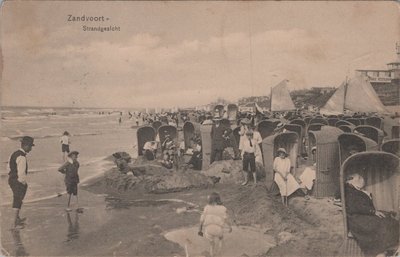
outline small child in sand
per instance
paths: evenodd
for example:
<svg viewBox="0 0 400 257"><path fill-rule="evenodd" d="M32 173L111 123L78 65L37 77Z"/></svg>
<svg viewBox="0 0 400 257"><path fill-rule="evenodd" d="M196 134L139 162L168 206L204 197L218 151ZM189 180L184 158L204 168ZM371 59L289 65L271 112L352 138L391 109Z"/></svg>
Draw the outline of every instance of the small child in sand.
<svg viewBox="0 0 400 257"><path fill-rule="evenodd" d="M76 196L77 213L78 212L82 211L79 207L78 196L78 192L79 176L78 172L80 164L77 160L78 158L79 152L75 151L72 151L72 152L68 154L68 160L57 170L60 172L64 174L65 174L65 179L64 179L66 187L67 194L69 195L68 199L68 203L66 211L69 212L71 211L70 206L71 197L72 195Z"/></svg>
<svg viewBox="0 0 400 257"><path fill-rule="evenodd" d="M210 253L211 257L212 257L220 253L222 249L223 240L224 228L227 227L230 234L232 232L232 228L228 220L227 211L226 207L223 206L219 194L213 191L208 197L208 203L205 207L201 216L200 221L200 226L198 234L200 236L204 235L206 239L210 242ZM202 232L204 227L204 233Z"/></svg>

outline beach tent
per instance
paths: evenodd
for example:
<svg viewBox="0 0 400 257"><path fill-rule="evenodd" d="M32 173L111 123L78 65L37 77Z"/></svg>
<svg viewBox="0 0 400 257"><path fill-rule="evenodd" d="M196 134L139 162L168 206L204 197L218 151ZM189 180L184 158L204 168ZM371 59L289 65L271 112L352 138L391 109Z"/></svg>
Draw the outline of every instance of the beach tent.
<svg viewBox="0 0 400 257"><path fill-rule="evenodd" d="M343 125L349 126L353 126L355 125L347 121L343 120L340 120L336 122L335 125L337 127L339 127Z"/></svg>
<svg viewBox="0 0 400 257"><path fill-rule="evenodd" d="M137 144L138 156L142 156L143 154L143 148L145 143L151 141L155 141L156 133L155 129L153 127L149 126L143 126L137 129Z"/></svg>
<svg viewBox="0 0 400 257"><path fill-rule="evenodd" d="M314 117L307 116L303 118L303 119L307 125L308 125L313 118Z"/></svg>
<svg viewBox="0 0 400 257"><path fill-rule="evenodd" d="M333 118L329 118L327 119L329 127L330 126L335 126L336 122L340 121L339 120L338 118L331 117Z"/></svg>
<svg viewBox="0 0 400 257"><path fill-rule="evenodd" d="M378 148L380 148L381 145L384 137L384 132L381 130L375 127L367 125L361 125L354 128L353 132L357 132L363 134L364 136L373 140L378 144Z"/></svg>
<svg viewBox="0 0 400 257"><path fill-rule="evenodd" d="M302 127L303 131L303 136L304 136L307 125L305 121L301 119L293 119L295 120L291 120L290 123L290 124L294 124L299 125Z"/></svg>
<svg viewBox="0 0 400 257"><path fill-rule="evenodd" d="M340 174L340 187L342 203L342 210L344 222L344 234L345 240L355 240L349 237L348 225L346 209L346 198L344 186L346 178L350 175L356 173L360 174L365 180L365 190L372 194L373 203L376 209L396 213L398 218L400 214L399 203L399 177L400 173L399 166L399 158L391 153L379 152L373 151L354 154L350 157L342 164ZM341 256L349 256L348 254L344 254Z"/></svg>
<svg viewBox="0 0 400 257"><path fill-rule="evenodd" d="M224 112L224 105L217 105L213 107L214 112L213 115L219 117L219 118L223 118Z"/></svg>
<svg viewBox="0 0 400 257"><path fill-rule="evenodd" d="M329 125L329 124L327 120L321 117L316 117L314 118L309 121L309 125L314 124L320 124Z"/></svg>
<svg viewBox="0 0 400 257"><path fill-rule="evenodd" d="M161 121L155 121L150 125L153 127L156 132L158 132L158 128L162 125Z"/></svg>
<svg viewBox="0 0 400 257"><path fill-rule="evenodd" d="M349 233L346 206L345 181L348 176L352 174L357 173L364 177L366 184L364 189L372 194L373 203L376 209L395 213L397 217L400 215L399 202L399 195L398 191L399 183L399 158L392 154L383 152L366 152L355 154L347 159L341 168L340 175L340 187L342 203L342 211L344 223L344 242L339 250L339 256L363 256L362 252L353 236Z"/></svg>
<svg viewBox="0 0 400 257"><path fill-rule="evenodd" d="M271 186L274 178L273 163L274 159L278 156L277 151L280 148L284 148L289 156L286 158L289 158L291 162L291 166L292 166L294 170L297 166L298 148L298 136L296 132L284 132L269 136L263 139L262 144L264 168L265 166L266 182L268 187ZM295 174L295 171L292 172Z"/></svg>
<svg viewBox="0 0 400 257"><path fill-rule="evenodd" d="M210 165L211 159L212 146L212 142L211 133L213 124L202 124L200 127L201 138L202 144L202 168L203 170L207 170Z"/></svg>
<svg viewBox="0 0 400 257"><path fill-rule="evenodd" d="M377 117L369 117L365 118L365 125L369 125L377 128L382 130L383 126L383 122L381 118Z"/></svg>
<svg viewBox="0 0 400 257"><path fill-rule="evenodd" d="M387 111L380 100L372 86L363 76L355 76L355 77L346 82L341 85L327 102L324 107L320 108L320 113L326 115L343 114L346 109L353 112L371 112L386 113Z"/></svg>
<svg viewBox="0 0 400 257"><path fill-rule="evenodd" d="M185 151L192 146L190 143L194 136L200 136L200 124L193 122L187 121L183 126L183 133L184 137Z"/></svg>
<svg viewBox="0 0 400 257"><path fill-rule="evenodd" d="M400 157L400 140L398 137L397 139L393 139L386 141L382 144L381 149L382 151L391 153Z"/></svg>
<svg viewBox="0 0 400 257"><path fill-rule="evenodd" d="M271 119L269 120L264 120L258 123L257 125L257 129L261 135L262 139L263 139L273 134L276 127L280 122L279 120Z"/></svg>
<svg viewBox="0 0 400 257"><path fill-rule="evenodd" d="M285 126L284 124L284 129L286 129L288 131L296 132L298 136L298 154L299 156L303 154L305 152L305 148L303 142L303 138L304 132L302 126L297 124L286 124Z"/></svg>
<svg viewBox="0 0 400 257"><path fill-rule="evenodd" d="M235 120L236 121L238 113L238 106L235 104L229 104L227 107L227 116L228 120L232 122L233 124Z"/></svg>
<svg viewBox="0 0 400 257"><path fill-rule="evenodd" d="M315 124L310 124L307 129L307 133L306 133L308 136L308 132L311 131L317 131L321 130L322 127L327 125L320 123L313 123Z"/></svg>
<svg viewBox="0 0 400 257"><path fill-rule="evenodd" d="M393 127L392 125L391 136L392 134L392 139L399 138L400 138L400 126L398 125L394 125Z"/></svg>
<svg viewBox="0 0 400 257"><path fill-rule="evenodd" d="M287 80L282 80L278 85L274 86L271 90L271 95L270 100L271 108L270 106L271 111L287 111L294 110L296 109L289 92L287 85Z"/></svg>
<svg viewBox="0 0 400 257"><path fill-rule="evenodd" d="M308 135L309 152L309 156L311 156L311 149L316 146L316 179L314 185L313 195L316 197L323 197L334 196L335 192L339 189L339 175L340 171L339 154L339 144L337 139L343 132L338 128L329 126L325 126L319 131L310 131Z"/></svg>
<svg viewBox="0 0 400 257"><path fill-rule="evenodd" d="M160 141L160 143L163 143L165 140L167 134L169 134L173 142L174 140L176 146L178 143L178 134L177 127L170 125L163 125L158 128L158 133Z"/></svg>
<svg viewBox="0 0 400 257"><path fill-rule="evenodd" d="M354 125L341 125L339 126L338 127L338 128L345 132L352 133L355 127Z"/></svg>
<svg viewBox="0 0 400 257"><path fill-rule="evenodd" d="M362 123L360 119L356 118L348 118L345 120L355 125L356 126L362 125Z"/></svg>
<svg viewBox="0 0 400 257"><path fill-rule="evenodd" d="M346 159L351 155L350 151L352 147L356 147L358 152L373 151L377 151L379 150L378 145L375 141L366 137L362 136L352 133L344 133L338 136L338 137L340 156L340 163L343 164Z"/></svg>

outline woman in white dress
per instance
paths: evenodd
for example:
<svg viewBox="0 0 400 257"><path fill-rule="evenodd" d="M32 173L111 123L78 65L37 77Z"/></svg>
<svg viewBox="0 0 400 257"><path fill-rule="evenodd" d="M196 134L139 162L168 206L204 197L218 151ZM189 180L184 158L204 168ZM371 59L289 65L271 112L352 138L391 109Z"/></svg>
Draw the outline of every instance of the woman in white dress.
<svg viewBox="0 0 400 257"><path fill-rule="evenodd" d="M282 199L283 204L287 205L287 197L293 193L300 188L299 184L291 173L290 174L291 168L291 163L289 158L287 158L287 151L283 148L279 148L277 152L279 156L274 159L273 167L274 175L274 180L279 188Z"/></svg>

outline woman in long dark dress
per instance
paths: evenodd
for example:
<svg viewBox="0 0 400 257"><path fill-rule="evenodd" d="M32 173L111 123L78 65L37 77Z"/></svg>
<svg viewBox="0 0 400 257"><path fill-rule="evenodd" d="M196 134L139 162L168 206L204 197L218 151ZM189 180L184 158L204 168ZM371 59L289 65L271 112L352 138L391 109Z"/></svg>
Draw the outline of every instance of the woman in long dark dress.
<svg viewBox="0 0 400 257"><path fill-rule="evenodd" d="M360 247L366 255L371 256L382 254L389 248L397 245L399 241L399 222L390 215L392 214L385 212L376 210L373 203L371 194L364 190L365 182L363 177L358 174L353 174L347 179L345 187L346 203L346 208L348 219L348 226L350 231L358 242Z"/></svg>

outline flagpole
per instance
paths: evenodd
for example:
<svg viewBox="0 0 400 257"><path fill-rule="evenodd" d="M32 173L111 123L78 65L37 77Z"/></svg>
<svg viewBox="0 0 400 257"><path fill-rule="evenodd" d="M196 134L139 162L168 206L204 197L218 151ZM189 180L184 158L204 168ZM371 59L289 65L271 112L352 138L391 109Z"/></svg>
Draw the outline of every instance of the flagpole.
<svg viewBox="0 0 400 257"><path fill-rule="evenodd" d="M348 81L348 77L346 76L344 88L344 94L343 109L343 113L344 115L346 104L346 97L347 93Z"/></svg>

